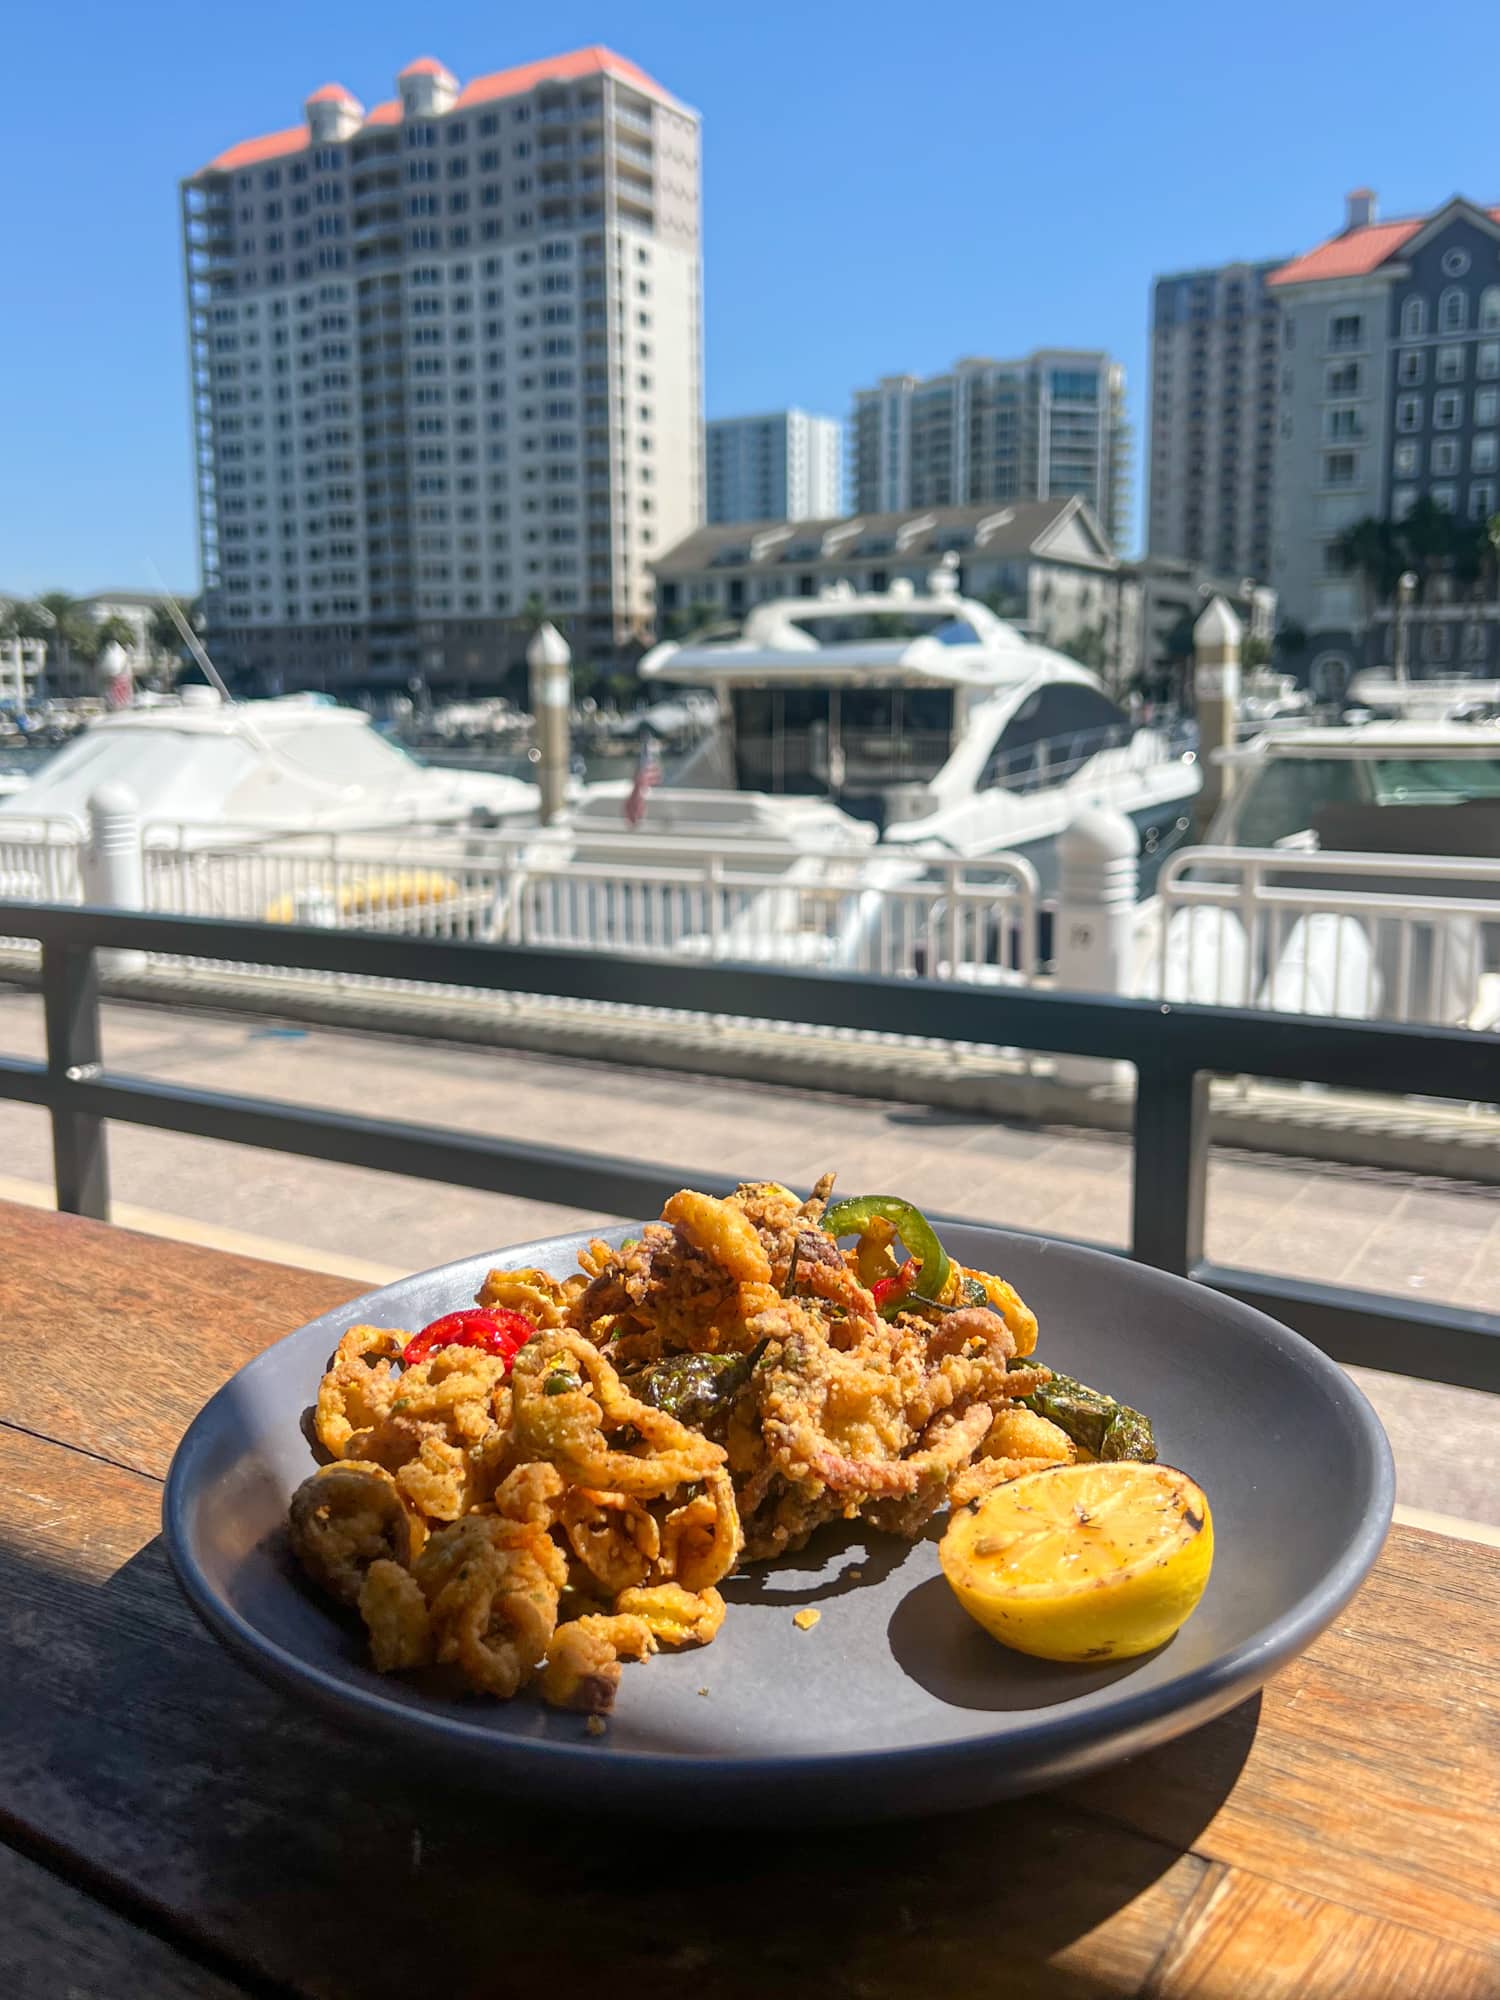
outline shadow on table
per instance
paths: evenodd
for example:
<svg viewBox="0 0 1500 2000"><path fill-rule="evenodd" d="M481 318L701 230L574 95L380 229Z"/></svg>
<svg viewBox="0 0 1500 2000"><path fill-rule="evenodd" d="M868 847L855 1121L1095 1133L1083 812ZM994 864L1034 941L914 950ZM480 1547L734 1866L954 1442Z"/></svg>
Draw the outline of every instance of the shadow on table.
<svg viewBox="0 0 1500 2000"><path fill-rule="evenodd" d="M15 1609L0 1655L7 1696L0 1722L0 1806L128 1894L168 1906L183 1929L291 1990L409 2000L439 1962L449 2000L540 1986L556 1998L610 1986L655 1996L764 1995L769 1986L915 1996L935 1992L1038 1992L1062 1998L1137 1987L1201 1877L1202 1863L1181 1858L1233 1786L1256 1734L1258 1697L1178 1743L1070 1790L945 1818L854 1829L703 1829L622 1821L603 1812L562 1815L416 1761L386 1741L345 1733L258 1684L203 1632L179 1595L157 1538L101 1585L0 1549L0 1599Z"/></svg>

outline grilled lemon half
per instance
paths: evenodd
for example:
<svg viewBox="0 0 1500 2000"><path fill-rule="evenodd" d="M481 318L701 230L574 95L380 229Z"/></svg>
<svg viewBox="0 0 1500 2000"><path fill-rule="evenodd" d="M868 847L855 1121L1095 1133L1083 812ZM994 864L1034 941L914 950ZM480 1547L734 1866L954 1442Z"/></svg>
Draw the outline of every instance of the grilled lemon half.
<svg viewBox="0 0 1500 2000"><path fill-rule="evenodd" d="M1145 1653L1168 1640L1194 1611L1207 1585L1213 1554L1213 1527L1206 1496L1188 1475L1162 1464L1118 1461L1059 1466L1020 1475L954 1515L940 1545L941 1568L963 1607L998 1641L1021 1652L1057 1661L1100 1661Z"/></svg>

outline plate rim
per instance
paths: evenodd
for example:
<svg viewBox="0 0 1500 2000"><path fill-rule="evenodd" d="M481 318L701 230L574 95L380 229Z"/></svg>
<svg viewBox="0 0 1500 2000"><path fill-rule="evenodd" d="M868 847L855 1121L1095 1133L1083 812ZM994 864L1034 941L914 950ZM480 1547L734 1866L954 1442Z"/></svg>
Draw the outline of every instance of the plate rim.
<svg viewBox="0 0 1500 2000"><path fill-rule="evenodd" d="M1154 1687L1137 1689L1081 1713L1062 1705L1032 1714L1022 1739L1014 1731L982 1730L958 1739L927 1739L875 1748L768 1751L741 1757L632 1748L606 1737L579 1740L499 1734L478 1720L391 1698L292 1652L244 1618L216 1592L193 1555L188 1523L198 1459L206 1449L215 1413L247 1373L266 1364L288 1343L330 1320L357 1325L365 1308L394 1288L483 1260L522 1259L591 1232L573 1229L453 1259L368 1290L292 1329L248 1360L205 1401L178 1442L163 1485L162 1532L170 1567L191 1608L214 1636L261 1678L313 1701L321 1711L444 1754L471 1753L487 1766L601 1770L601 1763L667 1791L711 1778L719 1786L757 1791L778 1779L801 1782L854 1772L889 1777L907 1767L928 1772L981 1757L999 1770L1042 1764L1062 1750L1087 1767L1099 1745L1134 1736L1177 1714L1206 1720L1248 1695L1314 1641L1348 1604L1377 1561L1389 1532L1395 1501L1394 1463L1388 1436L1363 1391L1329 1355L1282 1322L1223 1293L1113 1252L979 1222L959 1225L1119 1270L1120 1265L1173 1293L1184 1286L1224 1307L1230 1319L1246 1319L1315 1374L1341 1399L1370 1457L1370 1497L1356 1529L1335 1563L1290 1606L1235 1647ZM608 1242L644 1227L628 1220L592 1231Z"/></svg>

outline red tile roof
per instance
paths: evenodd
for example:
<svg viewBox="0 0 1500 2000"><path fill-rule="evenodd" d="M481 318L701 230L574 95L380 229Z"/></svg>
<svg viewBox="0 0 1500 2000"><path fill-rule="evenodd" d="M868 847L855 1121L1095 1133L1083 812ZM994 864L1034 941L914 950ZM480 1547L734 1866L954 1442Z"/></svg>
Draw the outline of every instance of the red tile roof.
<svg viewBox="0 0 1500 2000"><path fill-rule="evenodd" d="M451 76L446 66L433 57L421 57L406 65L398 74L398 80L418 75Z"/></svg>
<svg viewBox="0 0 1500 2000"><path fill-rule="evenodd" d="M577 51L473 79L457 96L455 109L523 93L543 83L574 80L585 76L608 74L672 104L676 99L637 65L600 44ZM266 162L300 151L311 142L306 124L240 142L214 157L202 171L230 171ZM400 124L403 110L397 99L376 106L367 116L363 128ZM416 73L447 73L433 58L422 58L401 72L402 77ZM351 95L339 86L326 85L308 101L324 101L330 94L346 100Z"/></svg>
<svg viewBox="0 0 1500 2000"><path fill-rule="evenodd" d="M1422 230L1430 219L1429 215L1395 221L1381 222L1344 231L1277 270L1266 280L1269 285L1278 286L1363 275L1376 270ZM1489 209L1490 218L1500 223L1500 209Z"/></svg>
<svg viewBox="0 0 1500 2000"><path fill-rule="evenodd" d="M233 170L274 159L300 150L310 143L310 134L305 123L277 132L240 142L213 158L205 170Z"/></svg>
<svg viewBox="0 0 1500 2000"><path fill-rule="evenodd" d="M329 83L314 91L305 101L309 103L333 102L358 104L358 100L342 85L335 83Z"/></svg>
<svg viewBox="0 0 1500 2000"><path fill-rule="evenodd" d="M596 74L609 74L671 102L671 95L637 65L599 44L569 53L474 79L462 90L456 102L459 108L525 92L543 83L565 81Z"/></svg>

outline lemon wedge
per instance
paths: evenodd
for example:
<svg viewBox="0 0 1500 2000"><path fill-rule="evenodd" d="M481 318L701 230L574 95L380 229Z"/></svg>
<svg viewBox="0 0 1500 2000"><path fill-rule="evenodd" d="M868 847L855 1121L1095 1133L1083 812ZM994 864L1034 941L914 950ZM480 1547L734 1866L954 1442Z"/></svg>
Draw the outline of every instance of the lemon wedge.
<svg viewBox="0 0 1500 2000"><path fill-rule="evenodd" d="M1152 1462L1118 1461L1055 1466L1011 1479L953 1517L939 1547L942 1569L962 1605L992 1636L1011 1648L1049 1660L1090 1661L1125 1658L1151 1650L1172 1636L1196 1608L1209 1578L1214 1534L1207 1500L1198 1485L1179 1470Z"/></svg>

